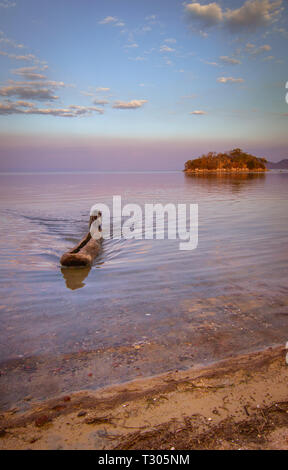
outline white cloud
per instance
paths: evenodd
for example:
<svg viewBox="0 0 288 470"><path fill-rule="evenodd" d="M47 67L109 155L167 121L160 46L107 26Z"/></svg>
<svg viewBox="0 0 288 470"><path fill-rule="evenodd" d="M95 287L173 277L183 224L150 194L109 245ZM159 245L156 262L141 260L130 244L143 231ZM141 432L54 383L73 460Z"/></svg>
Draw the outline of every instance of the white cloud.
<svg viewBox="0 0 288 470"><path fill-rule="evenodd" d="M200 59L203 63L208 64L206 65L217 66L218 68L219 64L217 62L213 61L209 61Z"/></svg>
<svg viewBox="0 0 288 470"><path fill-rule="evenodd" d="M263 54L272 50L272 48L270 45L266 44L260 46L256 46L256 45L251 43L247 43L244 49L244 53L245 51L250 57L251 58L255 58L259 55ZM239 53L241 53L241 49L239 49Z"/></svg>
<svg viewBox="0 0 288 470"><path fill-rule="evenodd" d="M153 21L156 20L156 15L154 14L152 15L147 16L146 15L145 20L149 21Z"/></svg>
<svg viewBox="0 0 288 470"><path fill-rule="evenodd" d="M118 17L108 16L98 22L98 24L111 24L115 26L122 27L126 26L125 25L125 23L117 18Z"/></svg>
<svg viewBox="0 0 288 470"><path fill-rule="evenodd" d="M234 65L241 64L240 60L230 57L226 56L222 56L219 58L222 63L229 65Z"/></svg>
<svg viewBox="0 0 288 470"><path fill-rule="evenodd" d="M253 55L257 55L262 53L271 51L271 49L272 49L270 45L265 45L258 47L253 47L255 48L251 49L251 54Z"/></svg>
<svg viewBox="0 0 288 470"><path fill-rule="evenodd" d="M285 28L281 28L275 27L273 31L274 32L278 33L287 38L288 38L288 32Z"/></svg>
<svg viewBox="0 0 288 470"><path fill-rule="evenodd" d="M275 17L278 16L281 11L282 0L277 0L273 1L267 0L248 0L239 8L234 10L228 9L225 13L225 21L227 26L230 30L235 31L246 29L254 30L259 27L264 26L272 22Z"/></svg>
<svg viewBox="0 0 288 470"><path fill-rule="evenodd" d="M265 61L270 61L275 59L275 57L271 55L269 56L268 56L265 58L261 60Z"/></svg>
<svg viewBox="0 0 288 470"><path fill-rule="evenodd" d="M204 27L209 27L217 25L221 25L227 28L232 32L237 32L241 31L254 30L262 26L266 26L279 18L279 16L283 9L281 8L283 0L247 0L240 8L232 9L228 8L224 11L220 5L215 2L205 5L195 2L185 5L186 15L191 22L196 21Z"/></svg>
<svg viewBox="0 0 288 470"><path fill-rule="evenodd" d="M138 61L145 61L148 59L142 56L138 56L136 57L129 57L129 60Z"/></svg>
<svg viewBox="0 0 288 470"><path fill-rule="evenodd" d="M131 100L130 102L116 101L116 102L113 106L113 108L118 109L136 109L142 107L146 102L147 104L147 100Z"/></svg>
<svg viewBox="0 0 288 470"><path fill-rule="evenodd" d="M68 108L69 110L73 110L74 116L70 116L72 117L80 115L89 114L93 113L91 112L96 112L100 114L103 114L104 112L102 108L100 108L93 106L87 106L73 105L69 105Z"/></svg>
<svg viewBox="0 0 288 470"><path fill-rule="evenodd" d="M0 7L5 8L9 8L14 7L16 6L16 2L14 2L7 0L2 0L0 3Z"/></svg>
<svg viewBox="0 0 288 470"><path fill-rule="evenodd" d="M18 114L31 115L35 114L40 115L48 115L62 117L76 117L80 116L89 115L96 112L103 115L103 109L92 106L89 107L74 105L67 106L66 108L39 108L32 103L27 102L23 101L17 101L15 102L10 102L0 103L0 115Z"/></svg>
<svg viewBox="0 0 288 470"><path fill-rule="evenodd" d="M85 96L93 97L94 95L94 93L92 92L80 91L80 95L81 94Z"/></svg>
<svg viewBox="0 0 288 470"><path fill-rule="evenodd" d="M186 5L185 7L189 18L198 20L205 26L211 26L219 23L223 20L223 15L221 7L216 3L211 3L206 5L202 5L196 2Z"/></svg>
<svg viewBox="0 0 288 470"><path fill-rule="evenodd" d="M148 32L152 30L153 29L149 26L143 26L141 30L143 32Z"/></svg>
<svg viewBox="0 0 288 470"><path fill-rule="evenodd" d="M1 37L0 40L0 44L8 45L9 46L13 47L17 49L22 49L26 47L24 45L6 37Z"/></svg>
<svg viewBox="0 0 288 470"><path fill-rule="evenodd" d="M162 45L160 48L160 52L175 52L175 49L170 47L166 45Z"/></svg>
<svg viewBox="0 0 288 470"><path fill-rule="evenodd" d="M208 113L202 110L196 110L188 113L191 115L205 115Z"/></svg>
<svg viewBox="0 0 288 470"><path fill-rule="evenodd" d="M14 71L14 72L16 75L20 75L28 79L33 80L46 79L47 77L43 74L39 73L29 72L24 73Z"/></svg>
<svg viewBox="0 0 288 470"><path fill-rule="evenodd" d="M43 81L17 81L9 80L9 84L23 85L42 86L47 86L55 88L70 87L74 87L74 85L70 84L66 84L62 81L45 80Z"/></svg>
<svg viewBox="0 0 288 470"><path fill-rule="evenodd" d="M38 80L46 79L46 76L38 71L38 67L36 66L33 66L29 67L23 67L12 71L13 74L21 76L27 78L25 79Z"/></svg>
<svg viewBox="0 0 288 470"><path fill-rule="evenodd" d="M106 92L110 91L110 88L104 87L98 87L97 89L96 87L96 92Z"/></svg>
<svg viewBox="0 0 288 470"><path fill-rule="evenodd" d="M168 38L164 40L164 42L174 44L177 42L176 39L172 38Z"/></svg>
<svg viewBox="0 0 288 470"><path fill-rule="evenodd" d="M5 96L9 97L14 96L20 98L28 99L45 100L49 101L58 99L58 96L53 94L53 89L44 86L40 87L31 85L14 84L12 85L4 86L0 87L0 96Z"/></svg>
<svg viewBox="0 0 288 470"><path fill-rule="evenodd" d="M54 94L56 89L68 86L63 82L59 82L46 80L40 81L20 81L8 80L9 85L0 86L0 96L9 97L16 97L22 99L42 100L47 101L54 101L60 98Z"/></svg>
<svg viewBox="0 0 288 470"><path fill-rule="evenodd" d="M116 17L108 16L98 22L100 24L105 24L114 23L118 22L118 18Z"/></svg>
<svg viewBox="0 0 288 470"><path fill-rule="evenodd" d="M230 83L243 83L244 81L245 80L241 78L227 77L220 77L216 80L220 83L225 83L223 84Z"/></svg>
<svg viewBox="0 0 288 470"><path fill-rule="evenodd" d="M5 51L0 51L0 55L6 56L9 58L17 60L26 61L37 61L37 59L35 55L31 54L21 55L17 55L9 53Z"/></svg>
<svg viewBox="0 0 288 470"><path fill-rule="evenodd" d="M95 98L93 101L93 104L100 105L102 106L109 103L109 101L108 100L100 99Z"/></svg>
<svg viewBox="0 0 288 470"><path fill-rule="evenodd" d="M128 44L123 47L127 48L137 48L140 46L136 43L130 43L132 44Z"/></svg>

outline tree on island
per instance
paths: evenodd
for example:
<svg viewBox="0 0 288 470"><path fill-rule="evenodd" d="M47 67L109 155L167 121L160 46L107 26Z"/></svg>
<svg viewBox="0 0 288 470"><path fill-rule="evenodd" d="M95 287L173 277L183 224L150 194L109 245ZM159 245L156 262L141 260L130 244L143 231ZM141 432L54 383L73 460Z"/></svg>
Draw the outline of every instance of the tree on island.
<svg viewBox="0 0 288 470"><path fill-rule="evenodd" d="M200 171L262 171L266 171L265 163L267 163L266 159L257 157L247 153L240 149L236 148L228 152L222 153L211 152L196 159L192 160L188 160L185 164L185 172Z"/></svg>

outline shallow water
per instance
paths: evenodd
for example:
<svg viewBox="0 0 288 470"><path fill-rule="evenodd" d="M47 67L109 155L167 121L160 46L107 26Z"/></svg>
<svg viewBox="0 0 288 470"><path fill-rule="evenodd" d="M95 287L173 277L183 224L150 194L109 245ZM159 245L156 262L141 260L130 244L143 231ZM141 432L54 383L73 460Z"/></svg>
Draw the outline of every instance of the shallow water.
<svg viewBox="0 0 288 470"><path fill-rule="evenodd" d="M272 172L268 174L187 176L181 172L169 173L152 173L0 175L0 257L1 295L0 314L1 326L0 337L1 405L5 406L30 394L41 399L60 392L84 388L93 388L130 379L138 375L150 375L171 369L191 367L195 364L213 362L232 355L286 342L288 335L287 263L288 259L287 213L288 173ZM199 244L195 251L179 251L179 240L104 240L102 252L91 269L61 269L59 262L61 254L76 243L87 230L90 206L99 201L112 206L112 195L121 195L123 203L176 203L199 204Z"/></svg>

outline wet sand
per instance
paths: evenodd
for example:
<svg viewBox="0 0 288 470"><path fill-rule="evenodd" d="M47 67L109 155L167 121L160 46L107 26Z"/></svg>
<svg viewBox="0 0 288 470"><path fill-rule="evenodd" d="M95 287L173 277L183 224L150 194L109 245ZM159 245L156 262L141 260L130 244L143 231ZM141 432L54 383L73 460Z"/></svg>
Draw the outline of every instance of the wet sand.
<svg viewBox="0 0 288 470"><path fill-rule="evenodd" d="M37 403L27 401L31 407L25 411L15 408L2 413L0 417L0 449L168 449L288 449L288 367L285 360L286 350L281 346L262 351L231 358L208 367L191 369L187 371L174 371L150 378L138 379L124 384L108 387L94 391L81 391Z"/></svg>

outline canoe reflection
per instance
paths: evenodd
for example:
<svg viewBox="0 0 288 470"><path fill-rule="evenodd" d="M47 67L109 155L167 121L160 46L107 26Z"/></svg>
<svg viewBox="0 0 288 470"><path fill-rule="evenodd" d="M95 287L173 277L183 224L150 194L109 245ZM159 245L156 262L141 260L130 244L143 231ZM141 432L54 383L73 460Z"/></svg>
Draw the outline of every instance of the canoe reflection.
<svg viewBox="0 0 288 470"><path fill-rule="evenodd" d="M66 287L72 290L80 289L81 288L85 286L85 283L83 282L87 277L91 269L91 267L62 267L61 270L63 277L64 278L66 283Z"/></svg>

